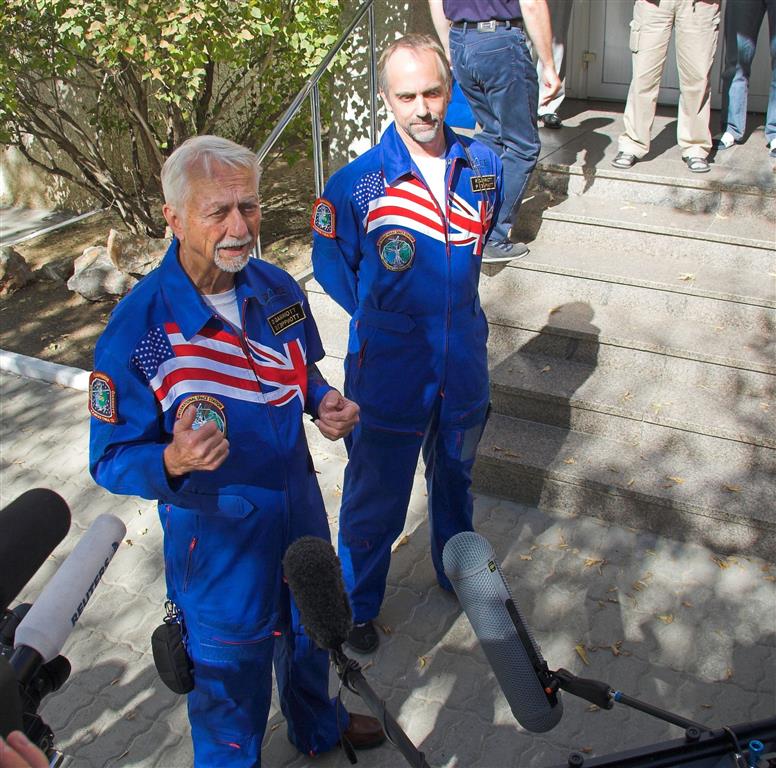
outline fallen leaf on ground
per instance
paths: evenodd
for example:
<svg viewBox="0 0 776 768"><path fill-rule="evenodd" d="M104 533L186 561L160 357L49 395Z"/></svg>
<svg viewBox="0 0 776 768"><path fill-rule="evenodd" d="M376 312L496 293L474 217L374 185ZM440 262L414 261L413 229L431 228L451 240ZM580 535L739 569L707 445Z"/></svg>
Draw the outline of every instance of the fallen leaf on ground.
<svg viewBox="0 0 776 768"><path fill-rule="evenodd" d="M550 365L546 365L539 371L542 373L550 372L552 369Z"/></svg>
<svg viewBox="0 0 776 768"><path fill-rule="evenodd" d="M392 629L389 625L378 624L378 625L384 634L388 635L392 634Z"/></svg>
<svg viewBox="0 0 776 768"><path fill-rule="evenodd" d="M726 569L730 567L730 563L726 559L716 556L712 556L712 561L721 569Z"/></svg>
<svg viewBox="0 0 776 768"><path fill-rule="evenodd" d="M670 614L657 615L658 620L659 620L665 624L671 624L674 620L674 615Z"/></svg>
<svg viewBox="0 0 776 768"><path fill-rule="evenodd" d="M572 465L576 463L576 459L573 457L569 457L565 459L564 458L564 463L568 465Z"/></svg>
<svg viewBox="0 0 776 768"><path fill-rule="evenodd" d="M403 534L395 543L392 548L392 552L394 552L400 547L405 545L409 543L411 537L407 534Z"/></svg>
<svg viewBox="0 0 776 768"><path fill-rule="evenodd" d="M423 669L426 665L427 663L427 657L423 656L422 656L418 658L419 665L419 669Z"/></svg>
<svg viewBox="0 0 776 768"><path fill-rule="evenodd" d="M732 484L725 484L724 487L727 491L732 492L740 492L742 489L742 487L738 485Z"/></svg>
<svg viewBox="0 0 776 768"><path fill-rule="evenodd" d="M604 558L586 558L584 565L586 567L596 567L600 575L602 575L602 567L609 562Z"/></svg>
<svg viewBox="0 0 776 768"><path fill-rule="evenodd" d="M695 279L695 275L692 273L684 273L679 275L679 279L683 281L691 281Z"/></svg>
<svg viewBox="0 0 776 768"><path fill-rule="evenodd" d="M618 656L622 654L621 648L623 640L620 640L611 645L610 648L611 651L614 656Z"/></svg>
<svg viewBox="0 0 776 768"><path fill-rule="evenodd" d="M685 482L684 478L677 476L667 476L667 479L673 482L678 485L682 484Z"/></svg>
<svg viewBox="0 0 776 768"><path fill-rule="evenodd" d="M600 711L600 707L594 704L590 704L587 708L587 710L585 711L592 712L596 712Z"/></svg>
<svg viewBox="0 0 776 768"><path fill-rule="evenodd" d="M557 547L560 549L569 549L570 544L567 544L565 540L563 535L562 534L559 538L559 543L558 541Z"/></svg>
<svg viewBox="0 0 776 768"><path fill-rule="evenodd" d="M532 561L533 558L532 557L529 553L528 555L520 555L520 559L524 561Z"/></svg>
<svg viewBox="0 0 776 768"><path fill-rule="evenodd" d="M580 643L575 646L575 650L578 655L582 661L586 665L590 665L589 656L588 658L587 650L584 644Z"/></svg>

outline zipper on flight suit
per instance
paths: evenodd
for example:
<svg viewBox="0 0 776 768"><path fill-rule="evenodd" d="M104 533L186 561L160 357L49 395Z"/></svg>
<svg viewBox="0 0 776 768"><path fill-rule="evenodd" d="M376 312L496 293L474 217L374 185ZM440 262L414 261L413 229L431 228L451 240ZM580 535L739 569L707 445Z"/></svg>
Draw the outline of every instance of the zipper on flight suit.
<svg viewBox="0 0 776 768"><path fill-rule="evenodd" d="M259 387L259 391L264 394L261 381L256 373L252 356L247 341L247 333L246 312L248 303L248 299L244 299L240 312L241 320L241 327L237 334L241 346ZM286 462L279 461L283 471L285 490L285 524L284 541L288 538L290 527L290 485L287 470ZM278 458L281 458L281 451L279 450L278 443L279 432L273 415L271 406L265 403L267 410L267 416L272 425L275 442L275 448Z"/></svg>
<svg viewBox="0 0 776 768"><path fill-rule="evenodd" d="M447 309L445 326L446 330L444 342L443 373L439 391L439 397L444 399L445 375L449 346L449 336L451 324L452 305L451 298L452 285L451 274L451 253L448 226L449 214L450 183L454 171L456 159L446 159L445 168L445 211L441 210L435 196L424 179L412 172L413 176L425 187L443 223L447 264Z"/></svg>

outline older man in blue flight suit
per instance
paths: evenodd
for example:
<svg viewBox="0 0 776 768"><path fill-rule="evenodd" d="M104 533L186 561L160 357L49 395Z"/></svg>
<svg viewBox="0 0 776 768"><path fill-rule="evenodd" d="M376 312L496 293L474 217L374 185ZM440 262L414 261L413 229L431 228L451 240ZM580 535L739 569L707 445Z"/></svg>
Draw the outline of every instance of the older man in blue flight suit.
<svg viewBox="0 0 776 768"><path fill-rule="evenodd" d="M282 575L281 561L288 544L303 534L329 538L326 515L302 427L303 411L313 415L321 432L332 440L348 434L358 420L358 407L327 385L314 364L325 355L305 298L287 272L248 257L256 241L260 220L257 161L251 151L218 137L203 136L188 140L170 156L163 169L164 213L175 237L160 267L142 280L118 306L97 345L88 401L92 416L90 465L95 481L114 492L159 500L168 594L182 613L195 684L188 700L196 767L259 766L261 745L270 705L273 655L281 703L291 742L305 754L321 753L337 745L342 730L354 747L376 746L384 737L375 719L346 713L328 696L328 657L307 640Z"/></svg>
<svg viewBox="0 0 776 768"><path fill-rule="evenodd" d="M313 262L317 281L351 316L344 392L362 408L360 422L346 441L349 451L340 516L339 552L356 622L349 639L350 647L362 652L373 651L379 641L373 622L383 601L392 543L402 531L418 456L422 446L428 487L432 558L442 587L451 588L440 563L443 546L452 535L472 528L471 468L488 412L487 323L479 304L478 285L483 247L497 217L502 198L502 168L498 157L483 145L459 137L443 124L452 83L448 64L440 45L428 35L408 35L389 46L380 58L380 91L395 120L375 147L335 174L314 206L312 224L314 231Z"/></svg>

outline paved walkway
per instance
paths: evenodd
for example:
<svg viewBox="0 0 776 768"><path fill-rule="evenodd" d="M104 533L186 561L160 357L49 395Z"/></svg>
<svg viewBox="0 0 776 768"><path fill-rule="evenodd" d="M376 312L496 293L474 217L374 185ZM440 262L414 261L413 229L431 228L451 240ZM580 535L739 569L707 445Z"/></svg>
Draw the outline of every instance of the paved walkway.
<svg viewBox="0 0 776 768"><path fill-rule="evenodd" d="M560 510L538 510L482 496L476 502L476 527L493 543L508 580L552 668L563 666L580 675L602 680L632 695L713 727L771 716L776 712L774 665L776 646L776 568L756 558L720 558L707 549L587 519L568 517ZM0 486L3 506L27 489L41 486L56 489L69 502L74 520L69 535L20 596L32 600L98 513L111 512L125 520L128 536L63 651L73 665L67 685L46 699L41 712L75 766L181 767L193 764L184 699L165 690L153 668L149 638L161 615L164 592L160 530L153 504L138 499L112 496L93 485L86 468L88 424L83 393L2 372L0 376ZM406 536L394 554L385 605L379 620L385 632L378 654L365 662L365 676L434 768L521 768L563 765L570 749L596 755L681 736L681 730L619 705L610 712L596 711L584 701L565 695L563 721L549 734L531 735L517 725L458 603L436 586L428 549L424 491L418 483L412 501ZM349 763L339 751L312 761L296 753L286 740L283 719L274 701L263 755L267 768L345 768ZM314 450L333 530L341 493L342 457ZM407 764L396 750L388 745L360 757L363 765L392 768ZM347 693L347 701L355 709L364 708Z"/></svg>

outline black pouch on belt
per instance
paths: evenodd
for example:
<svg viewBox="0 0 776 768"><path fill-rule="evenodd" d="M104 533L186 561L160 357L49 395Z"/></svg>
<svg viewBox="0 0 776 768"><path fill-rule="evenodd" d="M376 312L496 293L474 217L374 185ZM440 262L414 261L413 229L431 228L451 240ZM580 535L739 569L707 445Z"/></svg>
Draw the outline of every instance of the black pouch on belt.
<svg viewBox="0 0 776 768"><path fill-rule="evenodd" d="M194 688L194 681L192 673L193 665L185 646L183 639L183 618L179 611L172 601L167 601L165 605L166 615L163 623L154 630L151 639L153 657L157 671L161 679L169 689L178 694L186 694Z"/></svg>

